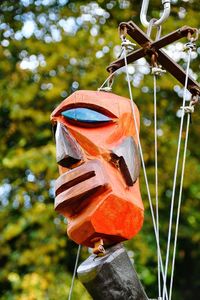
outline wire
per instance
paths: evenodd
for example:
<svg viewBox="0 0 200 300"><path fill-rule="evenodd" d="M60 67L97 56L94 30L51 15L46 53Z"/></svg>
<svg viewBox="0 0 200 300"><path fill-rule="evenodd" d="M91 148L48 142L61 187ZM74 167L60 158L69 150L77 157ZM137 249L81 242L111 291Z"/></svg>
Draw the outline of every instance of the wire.
<svg viewBox="0 0 200 300"><path fill-rule="evenodd" d="M129 91L131 107L133 115L136 132L138 143L139 150L141 158L141 161L143 169L144 175L147 191L150 208L151 213L152 217L154 231L155 233L156 241L158 252L159 260L161 268L161 272L164 280L164 272L161 254L160 249L159 241L157 233L157 229L155 219L153 208L148 180L146 170L143 154L142 148L141 146L138 128L136 119L135 110L132 94L129 75L128 70L127 56L126 51L126 47L124 47L124 58L126 70L127 79ZM167 298L168 299L166 286L164 283L164 288Z"/></svg>
<svg viewBox="0 0 200 300"><path fill-rule="evenodd" d="M185 169L186 157L188 141L189 133L190 122L191 118L191 114L189 112L187 118L186 134L184 148L183 160L182 165L181 179L179 193L178 207L177 212L176 225L175 230L174 245L172 261L172 267L170 284L169 295L169 300L171 300L173 284L174 272L175 263L176 251L177 241L178 235L178 231L180 214L182 198L182 192L183 184Z"/></svg>
<svg viewBox="0 0 200 300"><path fill-rule="evenodd" d="M79 245L78 248L76 258L74 269L73 274L72 280L70 288L69 297L68 295L68 300L71 300L71 298L73 290L75 278L77 269L78 263L79 258L81 249L81 245Z"/></svg>
<svg viewBox="0 0 200 300"><path fill-rule="evenodd" d="M121 67L113 72L108 76L100 87L99 89L98 87L98 91L102 91L100 90L103 89L103 88L108 81L113 77L113 75L117 74L117 72L118 72L125 66ZM148 65L149 64L130 64L133 66L140 67L144 67Z"/></svg>
<svg viewBox="0 0 200 300"><path fill-rule="evenodd" d="M158 155L157 136L157 80L156 75L153 76L154 88L154 138L155 164L155 191L156 209L156 219L157 235L159 241L159 212L158 193ZM159 255L158 253L159 251L157 247L157 255L158 273L158 294L160 298L161 296L161 280Z"/></svg>
<svg viewBox="0 0 200 300"><path fill-rule="evenodd" d="M171 239L172 223L173 219L174 203L176 187L176 183L178 170L179 160L180 155L180 151L182 136L183 127L184 117L184 110L186 99L187 88L188 82L189 73L189 69L191 57L191 53L192 49L190 48L189 47L188 55L188 59L186 71L185 85L184 88L183 102L182 105L183 113L181 117L179 135L178 140L178 144L176 158L174 174L173 185L172 195L171 202L170 214L169 223L168 235L167 248L166 255L165 268L164 281L164 285L166 285L168 268L169 262L170 247ZM165 300L165 291L163 288L163 293L162 300Z"/></svg>
<svg viewBox="0 0 200 300"><path fill-rule="evenodd" d="M179 220L181 203L183 182L184 176L186 156L187 146L188 140L189 128L190 114L188 114L188 119L187 123L186 136L182 166L181 183L179 193L179 198L175 231L174 244L173 256L172 263L172 270L170 284L170 294L168 299L168 295L166 286L169 260L171 237L172 226L174 206L174 201L175 197L177 176L180 156L181 141L182 137L184 118L184 113L182 114L181 118L180 127L177 150L174 174L172 195L170 213L168 236L166 256L165 269L163 267L162 259L161 255L159 237L159 212L158 189L158 156L157 133L157 109L156 84L157 86L156 78L156 74L154 74L154 136L155 146L154 144L155 152L155 190L156 212L156 217L155 219L152 201L150 191L143 154L139 134L136 118L135 111L129 75L128 71L127 54L127 50L125 44L125 38L122 44L124 55L125 66L129 91L131 103L131 107L133 115L135 125L138 144L144 175L147 191L150 208L156 240L157 247L158 267L158 287L159 299L166 300L171 300L172 292L174 271L177 241ZM184 112L186 99L187 86L188 82L190 61L191 59L191 48L189 48L184 91L182 108ZM102 85L99 90L101 90L104 86L113 76L118 70L116 70L106 79ZM163 283L162 298L161 296L161 273L163 278Z"/></svg>

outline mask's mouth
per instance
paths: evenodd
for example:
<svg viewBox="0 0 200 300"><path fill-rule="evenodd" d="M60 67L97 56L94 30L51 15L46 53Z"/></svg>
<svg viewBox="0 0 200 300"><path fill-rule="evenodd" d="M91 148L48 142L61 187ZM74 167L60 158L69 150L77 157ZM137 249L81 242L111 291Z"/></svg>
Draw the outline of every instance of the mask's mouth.
<svg viewBox="0 0 200 300"><path fill-rule="evenodd" d="M99 160L91 160L71 170L64 173L56 180L55 187L56 198L55 199L55 210L65 215L70 215L74 214L79 206L81 206L82 202L89 198L91 196L98 192L103 191L109 187L109 184L107 179L106 172L102 164Z"/></svg>

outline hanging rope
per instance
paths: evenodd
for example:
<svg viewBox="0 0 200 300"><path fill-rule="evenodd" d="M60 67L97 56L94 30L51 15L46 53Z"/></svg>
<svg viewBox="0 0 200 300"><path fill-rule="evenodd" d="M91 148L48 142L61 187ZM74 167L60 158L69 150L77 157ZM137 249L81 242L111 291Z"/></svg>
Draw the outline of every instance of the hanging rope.
<svg viewBox="0 0 200 300"><path fill-rule="evenodd" d="M184 111L186 99L188 80L189 74L189 70L191 58L191 54L192 50L193 49L189 48L188 53L188 58L187 63L186 74L184 90L182 107L183 109L183 113L181 117L180 125L180 129L179 133L177 151L176 158L174 175L173 184L170 213L169 224L168 235L167 248L166 255L165 268L164 281L164 285L166 285L168 268L169 262L170 247L171 241L172 223L173 219L174 203L176 187L177 176L179 163L180 154L180 150L182 137L183 128L184 116ZM165 288L164 290L163 288L163 293L162 300L165 300L166 294Z"/></svg>
<svg viewBox="0 0 200 300"><path fill-rule="evenodd" d="M81 245L79 245L78 248L76 258L74 269L73 274L72 280L70 288L69 297L68 295L68 300L71 300L71 298L73 290L75 278L78 265L79 258L81 249Z"/></svg>
<svg viewBox="0 0 200 300"><path fill-rule="evenodd" d="M184 148L182 166L181 178L180 185L178 201L177 215L176 220L174 243L172 261L172 267L170 283L169 295L169 299L171 300L172 294L173 284L174 272L176 253L177 243L179 224L180 214L182 198L182 194L183 184L185 169L186 157L188 141L190 124L191 120L191 115L194 111L194 106L197 101L198 103L198 94L197 96L193 96L189 106L181 107L183 114L187 114L187 119L186 130ZM191 51L196 49L194 42L194 41L191 40L190 42L186 44L186 47L191 50Z"/></svg>
<svg viewBox="0 0 200 300"><path fill-rule="evenodd" d="M138 144L141 160L142 165L144 174L145 182L147 190L148 197L153 224L158 252L158 256L160 264L162 276L164 281L164 271L161 254L159 241L158 236L156 223L154 214L152 201L150 191L147 175L146 170L143 154L143 153L140 141L139 132L136 119L135 110L132 94L132 92L129 75L128 70L127 56L126 47L126 43L123 43L126 40L124 36L122 39L122 46L124 50L124 57L126 72L128 85L130 98L131 107L133 115L136 132L137 140L138 140ZM168 299L166 286L164 282L164 288L167 299Z"/></svg>
<svg viewBox="0 0 200 300"><path fill-rule="evenodd" d="M156 75L153 75L154 87L154 146L155 164L155 190L156 214L156 218L157 236L159 241L160 241L159 232L159 212L158 193L158 155L157 136L157 80ZM158 300L161 298L161 280L159 255L159 251L157 246L157 255L158 273L158 294L159 298Z"/></svg>
<svg viewBox="0 0 200 300"><path fill-rule="evenodd" d="M179 222L181 206L182 198L182 194L183 184L185 169L186 157L188 141L189 134L189 130L191 118L191 112L194 112L194 108L192 105L192 101L189 107L193 109L193 110L188 111L186 107L185 106L186 110L182 112L185 113L187 113L187 117L186 134L185 138L184 149L182 165L181 179L180 184L179 195L177 212L176 223L175 231L174 244L172 262L172 267L170 283L169 296L169 300L171 300L172 294L173 283L174 273L175 262L176 252L177 242L178 234Z"/></svg>
<svg viewBox="0 0 200 300"><path fill-rule="evenodd" d="M161 74L166 72L166 71L159 67L157 63L157 53L152 53L151 61L152 69L151 73L153 74L153 83L154 105L154 146L155 168L155 192L156 214L156 223L158 240L160 241L159 230L159 212L158 191L158 155L157 134L157 76L160 76ZM161 295L161 272L160 267L161 269L159 258L159 250L157 246L157 265L158 289L158 300L162 300ZM149 25L147 29L147 34L150 38L154 24L156 21L156 19L151 19L149 23ZM157 26L156 27L157 30L156 35L156 39L157 41L160 37L162 28L161 25Z"/></svg>
<svg viewBox="0 0 200 300"><path fill-rule="evenodd" d="M132 94L130 79L128 71L128 66L127 59L128 51L132 50L133 44L127 40L125 35L121 35L122 41L122 50L121 55L124 56L125 66L129 91L131 107L133 115L136 130L136 134L138 142L138 146L141 158L142 168L143 166L144 176L153 224L157 247L158 269L158 300L171 300L172 294L173 281L175 261L178 231L180 211L182 195L183 180L184 176L186 156L187 147L189 131L189 127L190 115L194 108L193 106L185 106L190 64L192 47L194 47L192 37L187 45L188 52L188 57L184 90L182 109L184 113L181 116L180 127L175 165L173 184L170 213L168 234L166 256L165 267L164 269L160 250L159 229L158 182L158 159L157 130L157 76L167 72L155 64L152 68L152 73L154 76L154 119L155 163L155 192L156 212L156 216L155 218L146 170L142 148L139 136L139 131L137 126L135 110ZM175 230L174 245L172 263L172 270L170 282L169 297L168 296L168 292L166 287L171 241L171 235L173 219L174 203L176 188L176 184L179 164L181 143L183 129L184 117L185 112L188 113L185 144L183 157L181 179L178 204L176 224ZM112 91L113 76L118 70L109 75L109 76L98 90L102 91ZM155 20L150 21L150 27L147 31L150 36L152 28L155 24ZM157 25L157 37L160 37L161 27ZM161 274L163 281L163 287L161 288ZM151 55L156 59L156 52ZM104 87L106 83L108 83L107 87ZM162 289L162 298L161 295L161 291Z"/></svg>
<svg viewBox="0 0 200 300"><path fill-rule="evenodd" d="M98 89L98 91L102 91L111 92L112 90L112 86L114 82L115 75L118 75L120 72L118 68L116 71L112 72L112 74L111 74L107 77L103 83ZM140 67L144 67L144 64L140 64L134 63L136 64L132 64L132 66L138 67L142 66ZM104 85L108 84L107 85L107 86Z"/></svg>
<svg viewBox="0 0 200 300"><path fill-rule="evenodd" d="M98 91L103 91L110 92L112 91L112 87L114 80L114 76L117 72L119 70L116 70L116 71L110 74L103 83L100 87L99 89L98 87ZM106 83L107 85L105 88Z"/></svg>

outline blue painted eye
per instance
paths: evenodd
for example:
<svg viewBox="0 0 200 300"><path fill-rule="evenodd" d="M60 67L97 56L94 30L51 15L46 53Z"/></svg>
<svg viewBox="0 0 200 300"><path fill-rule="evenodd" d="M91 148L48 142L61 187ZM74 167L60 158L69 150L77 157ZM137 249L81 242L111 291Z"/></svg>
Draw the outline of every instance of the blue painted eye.
<svg viewBox="0 0 200 300"><path fill-rule="evenodd" d="M65 111L64 110L61 114L68 119L74 121L76 121L88 124L94 124L99 125L103 123L112 122L112 119L105 115L101 113L91 109L85 108L72 108L74 109L69 109Z"/></svg>

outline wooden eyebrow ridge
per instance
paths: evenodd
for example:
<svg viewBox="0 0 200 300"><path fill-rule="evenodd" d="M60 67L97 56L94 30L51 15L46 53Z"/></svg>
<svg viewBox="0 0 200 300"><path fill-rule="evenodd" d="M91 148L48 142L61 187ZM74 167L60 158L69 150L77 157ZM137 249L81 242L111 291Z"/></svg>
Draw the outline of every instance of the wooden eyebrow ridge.
<svg viewBox="0 0 200 300"><path fill-rule="evenodd" d="M74 108L88 108L96 111L100 113L104 114L104 115L109 117L115 119L118 117L115 115L110 111L106 109L105 108L95 104L79 102L75 102L77 103L71 103L64 106L56 113L55 117L61 114L63 111Z"/></svg>

